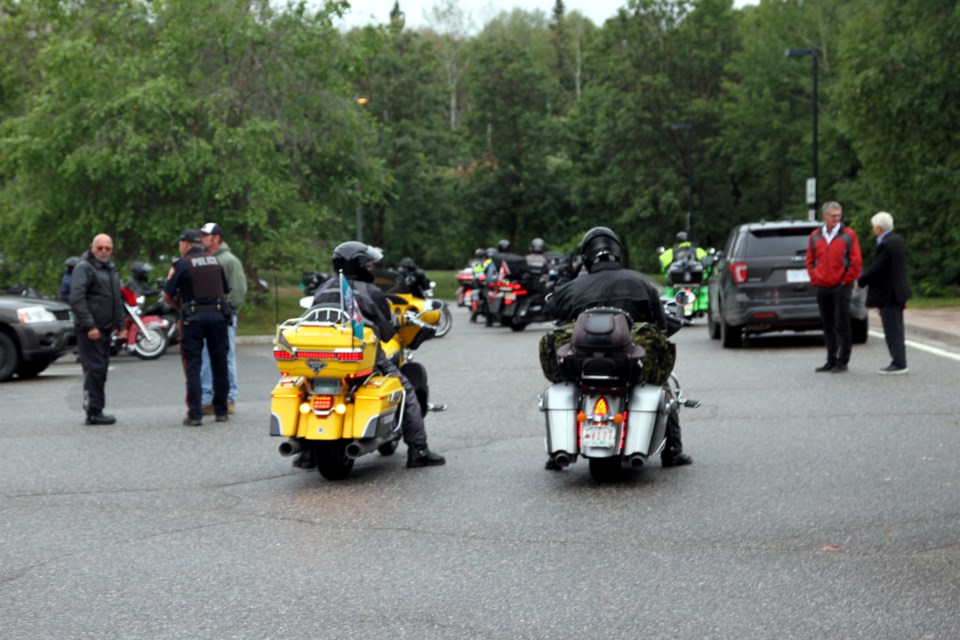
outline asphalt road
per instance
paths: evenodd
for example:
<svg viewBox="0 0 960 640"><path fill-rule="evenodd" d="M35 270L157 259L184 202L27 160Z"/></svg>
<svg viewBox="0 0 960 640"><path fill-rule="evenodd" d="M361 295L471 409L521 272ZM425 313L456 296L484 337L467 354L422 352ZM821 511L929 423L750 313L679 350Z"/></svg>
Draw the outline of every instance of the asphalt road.
<svg viewBox="0 0 960 640"><path fill-rule="evenodd" d="M289 465L268 433L269 395L277 375L268 344L240 346L241 398L231 423L183 428L183 379L176 354L152 362L115 358L108 383L108 410L119 418L114 427L83 426L79 366L68 359L32 381L0 384L0 637L7 639L72 638L173 639L196 638L787 638L952 639L960 637L960 400L956 394L960 361L910 348L908 376L880 377L873 372L888 361L881 339L856 347L848 375L814 373L824 359L822 342L812 335L753 340L741 350L723 350L701 324L678 333L678 374L687 394L703 401L703 408L682 413L686 449L696 460L689 468L631 470L621 485L596 485L582 461L562 472L544 471L543 424L536 397L545 385L537 358L538 326L521 333L469 324L459 308L451 334L423 345L417 357L430 371L432 400L449 403L450 411L427 418L431 447L448 456L446 467L407 470L404 455L362 457L348 481L333 483Z"/></svg>

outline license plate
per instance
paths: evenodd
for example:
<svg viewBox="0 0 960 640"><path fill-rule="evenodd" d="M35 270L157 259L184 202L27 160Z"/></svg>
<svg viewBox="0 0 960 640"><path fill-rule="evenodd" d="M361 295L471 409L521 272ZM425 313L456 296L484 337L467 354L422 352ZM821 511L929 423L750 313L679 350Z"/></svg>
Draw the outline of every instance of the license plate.
<svg viewBox="0 0 960 640"><path fill-rule="evenodd" d="M584 447L605 448L611 448L615 445L616 439L616 431L615 427L609 426L593 426L585 428L582 434L582 444Z"/></svg>
<svg viewBox="0 0 960 640"><path fill-rule="evenodd" d="M787 283L810 283L809 273L806 269L792 269L787 271Z"/></svg>

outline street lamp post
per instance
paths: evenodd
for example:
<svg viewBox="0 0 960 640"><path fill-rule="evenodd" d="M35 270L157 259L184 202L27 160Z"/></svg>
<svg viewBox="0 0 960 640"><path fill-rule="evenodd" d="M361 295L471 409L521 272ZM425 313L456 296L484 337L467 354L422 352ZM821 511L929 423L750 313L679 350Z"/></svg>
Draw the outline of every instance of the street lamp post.
<svg viewBox="0 0 960 640"><path fill-rule="evenodd" d="M788 49L784 52L786 57L810 56L812 60L812 165L812 178L807 185L807 202L810 206L808 216L811 221L816 220L816 210L818 202L818 77L818 49Z"/></svg>
<svg viewBox="0 0 960 640"><path fill-rule="evenodd" d="M670 125L671 130L687 130L687 164L688 192L687 207L688 211L687 224L687 230L690 235L690 239L693 240L693 187L694 183L693 168L692 139L692 124L688 123L674 123Z"/></svg>
<svg viewBox="0 0 960 640"><path fill-rule="evenodd" d="M363 210L361 189L359 183L356 189L357 199L357 203L355 215L356 235L357 242L363 242ZM354 97L353 103L361 108L365 107L370 101L370 97L363 95Z"/></svg>

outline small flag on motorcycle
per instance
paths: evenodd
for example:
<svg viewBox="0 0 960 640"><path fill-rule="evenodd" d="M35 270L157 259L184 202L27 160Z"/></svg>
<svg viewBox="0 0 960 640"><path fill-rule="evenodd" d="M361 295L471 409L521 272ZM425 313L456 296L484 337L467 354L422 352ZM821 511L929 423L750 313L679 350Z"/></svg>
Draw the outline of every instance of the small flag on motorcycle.
<svg viewBox="0 0 960 640"><path fill-rule="evenodd" d="M342 310L349 316L354 337L362 341L363 337L363 318L354 296L354 293L343 273L339 274L340 281Z"/></svg>

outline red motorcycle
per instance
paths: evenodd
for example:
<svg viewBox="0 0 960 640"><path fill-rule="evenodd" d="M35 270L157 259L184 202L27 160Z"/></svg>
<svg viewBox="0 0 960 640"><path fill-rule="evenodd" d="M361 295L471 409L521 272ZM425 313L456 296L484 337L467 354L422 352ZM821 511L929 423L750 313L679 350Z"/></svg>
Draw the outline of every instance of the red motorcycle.
<svg viewBox="0 0 960 640"><path fill-rule="evenodd" d="M153 360L163 356L169 344L168 331L170 327L170 321L159 316L151 315L142 315L144 296L138 296L124 285L121 289L123 295L125 312L124 325L127 336L123 344L115 335L112 352L117 353L121 348L145 360Z"/></svg>

